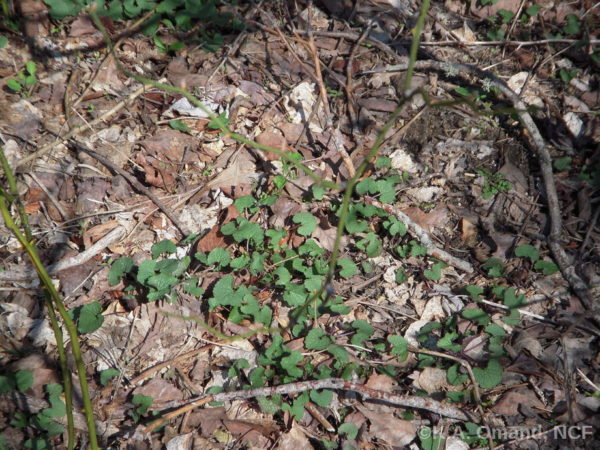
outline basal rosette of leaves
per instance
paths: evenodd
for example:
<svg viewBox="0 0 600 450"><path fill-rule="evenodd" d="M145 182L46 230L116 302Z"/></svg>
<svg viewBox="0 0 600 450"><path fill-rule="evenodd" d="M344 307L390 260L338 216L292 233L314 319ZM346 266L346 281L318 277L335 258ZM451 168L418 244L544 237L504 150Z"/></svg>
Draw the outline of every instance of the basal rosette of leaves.
<svg viewBox="0 0 600 450"><path fill-rule="evenodd" d="M361 359L380 358L387 353L401 362L409 356L407 342L401 335L385 334L365 320L342 320L352 310L341 296L327 289L317 298L313 298L327 279L329 272L329 254L312 236L325 212L314 209L298 213L289 218L285 228L266 228L254 221L256 217L266 217L281 191L281 185L270 191L239 198L234 203L241 215L220 227L220 231L228 242L208 252L174 258L179 246L170 241L162 241L151 247L152 258L136 266L130 258L121 258L113 262L109 275L109 284L116 285L124 278L127 294L149 301L164 300L176 303L178 295L192 295L205 305L207 313L216 311L235 324L252 323L262 326L261 332L270 332L270 338L259 353L258 366L247 372L247 361L231 367L229 377L239 377L240 383L255 387L331 377L367 376L372 367L351 362L349 349ZM345 230L348 246L337 262L333 282L346 286L354 276L367 277L375 270L369 259L387 253L404 265L396 274L396 283L404 283L410 278L439 281L446 264L427 256L427 250L408 235L406 225L383 210L362 201L362 195L376 195L390 203L395 200L396 186L403 182L402 176L386 171L378 178L368 178L357 184ZM445 322L431 322L421 329L418 339L422 349L459 355L468 339L483 337L487 358L474 364L474 377L481 388L492 388L502 381L501 359L504 355L503 343L507 334L483 308L472 308L450 316ZM448 392L450 401L465 402L471 399L468 377L458 363L420 353L416 363L420 369L433 365L446 371L449 383L467 389ZM304 404L309 400L322 405L328 404L332 393L314 392L302 394L287 402L281 397L258 399L264 412L287 410L296 418L302 417ZM514 288L496 286L487 294L511 308L504 321L513 326L518 323L519 315L516 309L526 301ZM466 292L474 302L480 301L485 289L478 286L466 286ZM398 376L397 363L376 365L377 372ZM194 274L218 273L218 279L204 290L200 276ZM285 342L290 339L303 339L305 352L290 348ZM339 201L331 196L327 209L334 218L340 207ZM472 322L467 333L458 331L459 320ZM301 244L293 246L291 236L299 237ZM325 313L329 318L327 322L318 321ZM272 328L282 323L290 324L284 328Z"/></svg>
<svg viewBox="0 0 600 450"><path fill-rule="evenodd" d="M231 13L220 10L221 2L214 0L166 0L160 1L138 0L43 0L48 5L51 18L58 20L76 16L87 7L95 7L99 15L115 20L125 20L138 19L148 13L155 11L153 15L143 24L142 31L149 36L155 35L160 25L183 32L189 32L196 24L203 24L196 36L199 41L207 50L215 51L222 46L224 40L221 33L241 30L244 26Z"/></svg>

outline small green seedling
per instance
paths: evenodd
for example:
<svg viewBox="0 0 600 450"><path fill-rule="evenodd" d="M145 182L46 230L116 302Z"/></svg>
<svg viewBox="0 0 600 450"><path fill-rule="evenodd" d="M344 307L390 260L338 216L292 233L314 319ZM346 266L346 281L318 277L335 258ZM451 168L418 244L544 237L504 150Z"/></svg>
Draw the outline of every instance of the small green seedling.
<svg viewBox="0 0 600 450"><path fill-rule="evenodd" d="M100 372L100 382L102 386L106 386L109 384L110 380L114 378L119 375L120 372L117 369L113 368L109 368Z"/></svg>
<svg viewBox="0 0 600 450"><path fill-rule="evenodd" d="M142 417L147 413L149 408L153 402L153 397L141 394L137 394L133 396L132 401L133 405L135 405L135 408L129 412L129 413L135 422L139 422ZM153 411L153 415L157 414L157 411Z"/></svg>
<svg viewBox="0 0 600 450"><path fill-rule="evenodd" d="M158 49L160 53L171 55L175 54L178 51L182 49L186 45L182 42L177 41L171 44L167 44L161 40L159 36L154 36L154 42Z"/></svg>
<svg viewBox="0 0 600 450"><path fill-rule="evenodd" d="M16 93L21 93L22 97L27 97L30 95L31 91L37 82L38 81L36 76L37 68L36 63L32 61L28 61L25 66L25 70L18 73L16 78L9 79L7 82L7 87Z"/></svg>
<svg viewBox="0 0 600 450"><path fill-rule="evenodd" d="M508 192L512 187L510 183L506 180L505 176L501 173L497 173L493 174L489 170L485 169L477 169L476 172L484 178L484 183L482 193L482 198L487 200L491 198L500 192Z"/></svg>

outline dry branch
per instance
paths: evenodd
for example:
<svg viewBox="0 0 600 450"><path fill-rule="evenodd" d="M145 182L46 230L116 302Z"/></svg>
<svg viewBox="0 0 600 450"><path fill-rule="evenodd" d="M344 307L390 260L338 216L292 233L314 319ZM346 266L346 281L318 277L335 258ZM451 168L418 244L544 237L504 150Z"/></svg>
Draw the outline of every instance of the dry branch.
<svg viewBox="0 0 600 450"><path fill-rule="evenodd" d="M486 80L510 100L521 122L528 132L531 144L537 155L541 170L550 218L550 231L547 237L547 243L562 274L582 303L592 314L595 319L600 322L600 302L593 299L588 287L576 272L573 264L561 244L560 239L562 228L561 208L558 198L552 170L552 160L546 144L537 126L528 111L527 107L516 93L501 80L493 74L473 66L466 64L435 61L418 61L414 67L418 70L434 70L450 74L457 75L462 72L475 76L482 82ZM408 63L385 67L384 71L390 72L397 71L405 71L408 67Z"/></svg>
<svg viewBox="0 0 600 450"><path fill-rule="evenodd" d="M253 389L201 395L149 425L145 430L147 434L172 419L193 409L211 402L220 402L238 400L277 395L281 395L297 393L315 389L328 389L357 392L365 400L377 400L400 407L427 411L455 420L480 422L479 414L465 412L457 407L445 404L428 398L397 395L382 391L369 388L362 384L337 378L325 379L299 382L270 387L257 388Z"/></svg>
<svg viewBox="0 0 600 450"><path fill-rule="evenodd" d="M462 270L468 273L473 273L474 270L471 264L465 261L455 257L443 250L438 248L433 242L426 231L416 223L407 215L391 205L384 204L370 197L366 196L364 198L367 203L381 209L394 216L405 224L411 234L414 234L427 249L428 254L452 266Z"/></svg>

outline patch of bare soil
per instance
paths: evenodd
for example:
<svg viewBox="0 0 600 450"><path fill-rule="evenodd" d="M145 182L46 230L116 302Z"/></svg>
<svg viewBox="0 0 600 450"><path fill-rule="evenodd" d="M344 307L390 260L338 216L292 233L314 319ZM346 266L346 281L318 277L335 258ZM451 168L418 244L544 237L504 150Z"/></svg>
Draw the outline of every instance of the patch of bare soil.
<svg viewBox="0 0 600 450"><path fill-rule="evenodd" d="M196 28L184 35L161 24L155 39L142 35L134 23L105 21L116 51L111 56L98 29L86 14L51 23L42 2L29 2L43 13L39 23L25 18L23 32L7 33L8 44L0 50L0 136L7 162L16 173L21 206L27 215L36 246L68 309L82 315L87 305L98 305L93 331L79 331L101 448L442 448L599 448L600 393L600 160L598 8L590 2L437 2L427 14L412 84L405 86L410 41L421 3L413 1L295 1L222 6L247 26L240 33L225 35L223 45L208 49ZM65 417L49 413L58 401L47 387L62 382L56 346L37 274L9 228L1 226L0 312L0 448L66 446ZM89 445L80 394L74 393L77 447ZM180 92L130 78L123 70L188 91L205 106L201 109ZM343 188L356 181L347 216L343 211ZM15 91L15 81L29 76L35 62L34 80ZM335 240L341 216L347 220L340 241ZM400 105L402 109L384 135L385 126ZM379 139L383 142L377 154L365 159ZM5 181L2 196L12 201Z"/></svg>

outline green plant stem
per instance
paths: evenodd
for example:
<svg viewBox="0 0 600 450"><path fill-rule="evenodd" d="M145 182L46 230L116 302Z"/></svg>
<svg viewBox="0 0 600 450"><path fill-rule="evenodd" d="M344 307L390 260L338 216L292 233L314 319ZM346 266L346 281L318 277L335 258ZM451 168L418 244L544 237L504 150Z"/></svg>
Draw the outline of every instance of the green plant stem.
<svg viewBox="0 0 600 450"><path fill-rule="evenodd" d="M400 101L399 105L395 110L378 135L374 143L369 152L359 166L354 175L348 182L343 197L333 250L329 262L329 268L327 277L321 287L314 295L309 298L299 311L300 315L303 312L326 291L333 278L340 250L341 239L343 234L349 209L350 200L355 186L371 162L376 156L387 134L398 118L405 103L418 93L422 95L426 102L429 103L427 96L419 89L409 94L412 82L412 75L416 61L420 38L424 25L425 19L429 6L429 0L424 0L417 22L413 31L413 37L406 76L404 86L404 92Z"/></svg>
<svg viewBox="0 0 600 450"><path fill-rule="evenodd" d="M31 242L33 238L30 226L29 226L27 214L25 212L23 204L18 195L18 189L16 179L9 165L6 157L2 148L0 152L0 163L8 182L10 195L9 201L10 202L15 204L19 215L26 239Z"/></svg>
<svg viewBox="0 0 600 450"><path fill-rule="evenodd" d="M74 445L74 437L75 433L73 417L71 381L70 374L67 363L66 352L61 331L53 308L53 304L50 292L41 274L38 270L42 282L47 290L44 294L51 326L53 330L56 340L64 387L65 401L67 418L68 448L72 449ZM27 251L37 271L38 266L34 261L31 250L36 251L33 246L20 231L10 215L9 208L4 195L0 195L0 210L7 228L12 231L15 236ZM55 290L49 277L51 287ZM42 267L44 272L46 270Z"/></svg>
<svg viewBox="0 0 600 450"><path fill-rule="evenodd" d="M77 369L80 384L82 391L82 397L88 429L90 444L90 448L94 450L98 449L97 438L92 406L87 381L86 374L75 324L69 316L60 296L40 259L36 249L32 242L21 232L11 216L5 195L0 195L0 210L6 226L15 236L27 253L46 291L49 315L58 345L62 344L62 333L59 328L54 309L58 310L68 332ZM70 374L66 362L66 353L64 349L58 351L65 382L64 392L72 397L70 382ZM71 445L74 434L72 411L72 399L69 401L71 408L67 408L67 419L70 432L69 442ZM6 171L8 180L12 175L10 168L6 165ZM0 155L4 150L0 148Z"/></svg>
<svg viewBox="0 0 600 450"><path fill-rule="evenodd" d="M67 431L68 439L67 448L70 450L74 448L74 444L75 432L73 418L73 400L71 376L68 366L62 331L59 325L56 314L53 307L52 299L49 293L45 291L44 298L47 308L49 319L57 344L57 348L63 381L66 411L67 417Z"/></svg>
<svg viewBox="0 0 600 450"><path fill-rule="evenodd" d="M404 88L405 92L411 89L412 83L412 77L417 58L417 55L420 43L420 37L424 26L425 20L430 4L430 0L423 0L419 16L415 25L412 31L413 36L409 56L408 66L404 82Z"/></svg>

